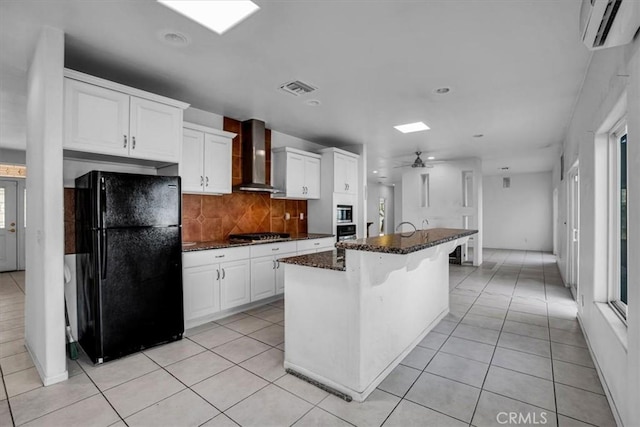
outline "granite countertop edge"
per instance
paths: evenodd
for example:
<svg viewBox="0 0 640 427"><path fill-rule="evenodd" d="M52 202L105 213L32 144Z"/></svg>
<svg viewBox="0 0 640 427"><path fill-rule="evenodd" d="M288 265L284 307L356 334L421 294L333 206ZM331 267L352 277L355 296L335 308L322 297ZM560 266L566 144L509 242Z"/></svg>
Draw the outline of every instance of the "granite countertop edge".
<svg viewBox="0 0 640 427"><path fill-rule="evenodd" d="M346 271L346 267L344 259L344 254L339 252L336 248L333 250L320 252L303 255L299 255L280 259L281 263L308 267L325 269L337 271Z"/></svg>
<svg viewBox="0 0 640 427"><path fill-rule="evenodd" d="M334 237L334 234L311 233L298 234L300 235L292 236L286 240L257 242L233 243L226 241L214 241L196 242L195 244L187 245L182 244L182 252L189 252L206 250L230 248L275 243L282 243L294 241L305 240L319 239L321 238Z"/></svg>
<svg viewBox="0 0 640 427"><path fill-rule="evenodd" d="M393 246L386 246L370 242L371 239L362 239L349 242L350 241L338 242L336 245L337 248L344 249L384 253L404 255L415 252L435 246L463 237L471 236L479 232L476 230L458 230L460 231L438 239L415 244L407 247ZM427 229L409 233L399 233L393 236L408 237L412 237L417 233L433 231L439 229Z"/></svg>

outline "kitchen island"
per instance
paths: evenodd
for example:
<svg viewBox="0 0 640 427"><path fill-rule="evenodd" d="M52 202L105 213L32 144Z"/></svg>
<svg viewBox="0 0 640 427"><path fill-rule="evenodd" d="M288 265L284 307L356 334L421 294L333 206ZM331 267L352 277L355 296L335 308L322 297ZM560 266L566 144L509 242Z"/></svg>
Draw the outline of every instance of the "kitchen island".
<svg viewBox="0 0 640 427"><path fill-rule="evenodd" d="M336 243L337 250L281 259L285 264L285 368L339 394L347 400L363 401L376 387L449 311L449 280L448 255L455 247L466 242L477 230L436 228Z"/></svg>

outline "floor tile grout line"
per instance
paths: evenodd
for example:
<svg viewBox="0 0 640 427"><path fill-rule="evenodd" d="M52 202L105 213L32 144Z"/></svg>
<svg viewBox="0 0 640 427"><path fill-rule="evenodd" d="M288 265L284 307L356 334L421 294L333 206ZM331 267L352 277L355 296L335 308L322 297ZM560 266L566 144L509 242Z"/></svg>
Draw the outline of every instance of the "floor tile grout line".
<svg viewBox="0 0 640 427"><path fill-rule="evenodd" d="M494 347L490 361L482 383L480 389L481 390L479 394L473 411L471 417L470 424L472 423L478 408L480 400L485 383L492 365L493 359L495 355L496 350L498 347L498 343L506 322L507 320L503 320L501 329L499 332L495 347ZM511 305L512 301L512 298L510 298L509 305L507 309L508 314L508 309ZM517 278L516 280L516 287L517 285ZM514 290L515 293L515 287ZM519 273L518 276L519 278ZM506 319L506 315L505 318Z"/></svg>

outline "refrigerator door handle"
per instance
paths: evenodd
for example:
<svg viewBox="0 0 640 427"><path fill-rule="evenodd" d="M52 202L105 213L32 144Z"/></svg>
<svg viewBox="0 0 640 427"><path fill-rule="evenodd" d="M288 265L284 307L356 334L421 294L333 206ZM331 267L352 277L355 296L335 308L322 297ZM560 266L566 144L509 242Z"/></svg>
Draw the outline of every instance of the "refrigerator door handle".
<svg viewBox="0 0 640 427"><path fill-rule="evenodd" d="M102 234L100 251L102 271L101 272L101 277L103 280L106 279L107 271L107 230L102 228Z"/></svg>
<svg viewBox="0 0 640 427"><path fill-rule="evenodd" d="M105 229L106 205L106 188L105 177L103 176L100 180L100 190L99 199L100 207L99 218L100 228Z"/></svg>

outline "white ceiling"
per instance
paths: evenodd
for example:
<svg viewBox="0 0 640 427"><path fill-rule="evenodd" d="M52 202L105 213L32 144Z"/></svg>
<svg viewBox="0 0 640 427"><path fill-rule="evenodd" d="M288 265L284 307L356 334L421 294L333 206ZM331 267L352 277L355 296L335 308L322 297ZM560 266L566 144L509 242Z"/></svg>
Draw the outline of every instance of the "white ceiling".
<svg viewBox="0 0 640 427"><path fill-rule="evenodd" d="M66 66L187 102L194 107L241 120L258 117L274 130L326 145L367 144L369 171L377 169L391 181L402 169L392 167L413 160L417 148L441 160L476 156L483 157L485 173L501 173L497 168L509 165L511 173L549 171L556 160L590 57L577 35L581 0L331 1L256 1L262 9L220 37L151 0L90 1L72 0L1 0L0 5L0 147L24 148L25 72L40 28L45 24L62 29L66 35ZM277 90L282 83L298 78L320 88L312 94L296 97ZM187 34L192 43L185 47L173 47L159 40L158 32L169 29ZM422 120L432 128L428 131L402 135L392 125ZM452 89L448 95L435 95L432 90L445 86ZM321 101L321 106L309 107L304 102L312 98Z"/></svg>

